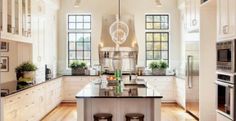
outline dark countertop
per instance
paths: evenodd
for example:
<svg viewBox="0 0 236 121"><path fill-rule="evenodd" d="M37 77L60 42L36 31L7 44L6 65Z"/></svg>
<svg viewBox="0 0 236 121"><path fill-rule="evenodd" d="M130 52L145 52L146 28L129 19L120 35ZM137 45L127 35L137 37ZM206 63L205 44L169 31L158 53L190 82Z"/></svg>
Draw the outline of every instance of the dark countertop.
<svg viewBox="0 0 236 121"><path fill-rule="evenodd" d="M43 82L37 83L32 84L22 85L18 83L16 82L18 81L15 81L4 83L1 84L1 97L4 97L9 96L16 93L20 92L33 87L46 83L61 77L63 77L63 75L56 75L56 76L49 80Z"/></svg>
<svg viewBox="0 0 236 121"><path fill-rule="evenodd" d="M116 90L117 86L108 86L108 84L107 83L103 83L91 82L82 89L76 96L76 98L162 98L162 97L159 92L147 84L139 84L138 86L132 83L126 83L123 85L125 85L122 92L120 93L116 93Z"/></svg>

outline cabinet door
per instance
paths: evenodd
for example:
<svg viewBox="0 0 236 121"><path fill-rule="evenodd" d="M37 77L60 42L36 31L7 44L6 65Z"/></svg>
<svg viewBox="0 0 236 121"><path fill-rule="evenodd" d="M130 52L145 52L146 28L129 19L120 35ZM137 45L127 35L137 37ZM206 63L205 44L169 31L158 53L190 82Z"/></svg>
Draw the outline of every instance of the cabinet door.
<svg viewBox="0 0 236 121"><path fill-rule="evenodd" d="M13 16L12 12L13 13L12 9L13 7L13 0L7 0L7 31L8 33L12 33L13 29L13 27L12 22L13 24L12 20Z"/></svg>
<svg viewBox="0 0 236 121"><path fill-rule="evenodd" d="M218 16L218 39L222 40L231 38L236 37L236 11L235 9L236 5L236 1L234 0L218 0Z"/></svg>

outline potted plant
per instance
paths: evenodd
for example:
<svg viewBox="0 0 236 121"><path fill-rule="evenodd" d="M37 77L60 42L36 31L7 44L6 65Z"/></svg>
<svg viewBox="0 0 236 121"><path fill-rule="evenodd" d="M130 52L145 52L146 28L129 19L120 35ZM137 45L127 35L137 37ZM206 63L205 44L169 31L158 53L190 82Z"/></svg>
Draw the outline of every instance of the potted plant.
<svg viewBox="0 0 236 121"><path fill-rule="evenodd" d="M35 72L37 69L37 67L33 64L29 62L24 62L15 69L17 77L17 80L20 81L28 82L30 83L34 80L35 76Z"/></svg>
<svg viewBox="0 0 236 121"><path fill-rule="evenodd" d="M152 74L155 75L165 75L166 73L166 69L168 68L168 64L166 62L162 61L154 61L149 64L149 68L152 69Z"/></svg>
<svg viewBox="0 0 236 121"><path fill-rule="evenodd" d="M86 68L87 70L87 64L85 62L75 61L71 63L70 66L72 70L72 75L84 75L85 73Z"/></svg>

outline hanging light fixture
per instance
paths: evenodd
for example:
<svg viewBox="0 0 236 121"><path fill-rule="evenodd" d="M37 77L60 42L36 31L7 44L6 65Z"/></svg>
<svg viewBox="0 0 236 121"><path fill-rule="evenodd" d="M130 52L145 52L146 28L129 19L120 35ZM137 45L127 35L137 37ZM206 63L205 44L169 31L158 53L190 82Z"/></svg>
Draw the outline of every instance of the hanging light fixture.
<svg viewBox="0 0 236 121"><path fill-rule="evenodd" d="M162 6L161 0L156 0L156 4L158 7Z"/></svg>
<svg viewBox="0 0 236 121"><path fill-rule="evenodd" d="M118 0L118 15L116 16L116 20L115 22L111 24L110 29L110 34L113 41L116 45L118 47L126 41L129 34L129 29L128 25L124 22L120 20L121 16L120 9L120 0Z"/></svg>
<svg viewBox="0 0 236 121"><path fill-rule="evenodd" d="M78 8L79 6L80 8L80 0L75 0L74 7Z"/></svg>

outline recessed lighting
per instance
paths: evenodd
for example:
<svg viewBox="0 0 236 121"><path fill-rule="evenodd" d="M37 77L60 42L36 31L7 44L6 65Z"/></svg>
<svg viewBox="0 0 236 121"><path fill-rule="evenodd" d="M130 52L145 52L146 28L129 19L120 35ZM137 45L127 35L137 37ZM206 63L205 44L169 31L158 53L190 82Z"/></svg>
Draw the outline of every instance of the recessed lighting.
<svg viewBox="0 0 236 121"><path fill-rule="evenodd" d="M161 0L156 0L156 4L158 7L162 6Z"/></svg>

